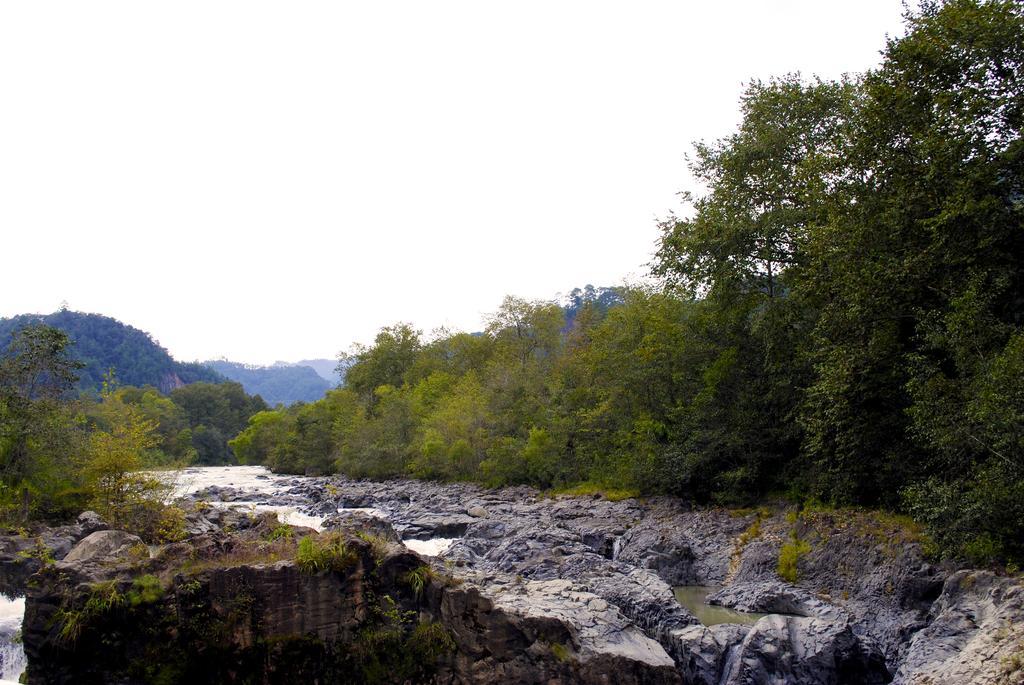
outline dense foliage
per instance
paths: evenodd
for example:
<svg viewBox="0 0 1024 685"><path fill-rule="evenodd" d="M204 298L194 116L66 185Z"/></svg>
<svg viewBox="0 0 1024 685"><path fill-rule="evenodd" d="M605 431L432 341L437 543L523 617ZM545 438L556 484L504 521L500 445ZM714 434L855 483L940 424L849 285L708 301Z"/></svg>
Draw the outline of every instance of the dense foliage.
<svg viewBox="0 0 1024 685"><path fill-rule="evenodd" d="M216 464L234 460L225 438L239 433L252 413L267 409L261 398L247 396L238 383L197 383L177 389L168 397L153 388L118 387L112 373L105 379L99 394L75 394L74 387L83 364L72 357L73 343L62 330L33 323L18 330L0 357L0 522L25 521L32 518L62 520L90 506L115 524L145 535L147 539L168 539L181 527L164 503L169 483L148 473L144 469L199 463Z"/></svg>
<svg viewBox="0 0 1024 685"><path fill-rule="evenodd" d="M247 393L260 396L272 406L279 404L289 405L298 402L311 402L322 398L335 384L325 379L312 367L299 364L292 365L278 364L271 366L252 366L224 360L207 361L204 364L230 380L236 381L242 385Z"/></svg>
<svg viewBox="0 0 1024 685"><path fill-rule="evenodd" d="M47 315L22 315L0 320L0 351L8 346L16 332L30 324L42 324L63 331L73 344L70 354L84 365L78 371L78 388L88 392L98 392L107 373L114 368L121 383L140 387L149 385L166 392L181 385L200 381L215 383L224 379L216 372L200 364L176 362L149 334L106 316L63 310Z"/></svg>
<svg viewBox="0 0 1024 685"><path fill-rule="evenodd" d="M691 167L707 190L681 217L666 219L652 268L660 287L614 291L618 306L608 308L594 292L579 291L569 318L558 305L507 298L481 335L442 334L428 341L406 323L383 329L371 346L354 350L344 387L313 403L257 414L232 444L240 459L286 471L334 471L373 477L399 475L555 486L583 481L724 503L751 501L775 493L802 500L903 508L925 523L944 551L977 559L1024 560L1024 251L1021 129L1024 122L1024 10L1014 1L925 3L907 17L907 35L889 41L880 68L856 78L824 82L791 76L750 84L742 98L742 126L729 138L697 146Z"/></svg>
<svg viewBox="0 0 1024 685"><path fill-rule="evenodd" d="M266 403L258 396L249 396L239 383L195 383L173 390L169 397L172 404L180 408L191 434L191 442L196 454L194 462L201 464L220 464L234 462L233 455L228 447L228 439L236 435L246 427L249 417L256 413L267 409Z"/></svg>

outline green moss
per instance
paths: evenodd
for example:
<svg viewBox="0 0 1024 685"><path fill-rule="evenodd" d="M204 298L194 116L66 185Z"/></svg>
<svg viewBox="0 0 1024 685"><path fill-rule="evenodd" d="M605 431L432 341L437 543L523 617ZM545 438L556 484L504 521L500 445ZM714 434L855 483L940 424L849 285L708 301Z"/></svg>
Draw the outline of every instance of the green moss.
<svg viewBox="0 0 1024 685"><path fill-rule="evenodd" d="M135 579L134 580L130 589L127 594L127 601L133 608L144 604L151 604L157 602L164 596L165 590L159 578L153 575L147 574Z"/></svg>
<svg viewBox="0 0 1024 685"><path fill-rule="evenodd" d="M549 649L558 661L563 663L568 662L571 658L570 650L564 645L560 643L549 643Z"/></svg>
<svg viewBox="0 0 1024 685"><path fill-rule="evenodd" d="M52 552L43 542L41 538L36 538L34 549L28 550L24 550L17 553L17 557L23 559L34 559L39 560L43 568L47 568L53 565L55 562Z"/></svg>
<svg viewBox="0 0 1024 685"><path fill-rule="evenodd" d="M599 495L610 501L620 501L631 498L635 498L639 496L639 490L627 489L606 486L590 481L586 481L575 485L550 491L552 495L565 495L585 497Z"/></svg>

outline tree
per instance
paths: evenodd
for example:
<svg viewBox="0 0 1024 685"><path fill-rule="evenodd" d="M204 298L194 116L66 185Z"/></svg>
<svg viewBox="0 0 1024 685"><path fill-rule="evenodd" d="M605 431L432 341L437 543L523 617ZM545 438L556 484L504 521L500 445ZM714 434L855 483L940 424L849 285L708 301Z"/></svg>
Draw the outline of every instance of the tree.
<svg viewBox="0 0 1024 685"><path fill-rule="evenodd" d="M40 325L29 325L17 332L0 360L0 478L6 489L22 487L22 516L28 515L28 498L33 472L39 469L42 459L62 456L60 446L69 440L67 422L53 420L61 408L58 401L77 381L76 371L83 366L69 357L69 338L60 330Z"/></svg>
<svg viewBox="0 0 1024 685"><path fill-rule="evenodd" d="M93 505L97 511L115 525L125 525L132 521L137 508L163 490L159 480L138 472L146 462L146 453L160 444L156 421L145 419L137 408L124 402L122 397L105 387L101 395L101 409L107 428L93 430L90 435L84 471L93 497Z"/></svg>
<svg viewBox="0 0 1024 685"><path fill-rule="evenodd" d="M711 144L698 144L691 168L695 176L710 187L707 195L694 201L692 217L665 221L653 269L667 288L699 301L688 321L687 346L700 357L694 362L704 373L698 387L678 392L685 401L678 413L681 431L670 451L675 467L669 469L699 497L713 496L730 500L750 498L774 485L772 476L797 454L802 433L793 420L810 374L805 347L816 316L813 294L802 289L802 276L813 235L828 218L830 192L842 176L841 149L847 139L858 96L855 82L803 81L797 76L750 84L742 99L743 122L738 133Z"/></svg>
<svg viewBox="0 0 1024 685"><path fill-rule="evenodd" d="M198 454L198 464L218 464L231 462L233 458L228 446L228 440L237 435L246 428L249 417L268 408L260 396L248 396L239 382L215 383L195 383L173 390L170 396L172 401L185 412L192 434L192 442Z"/></svg>
<svg viewBox="0 0 1024 685"><path fill-rule="evenodd" d="M670 218L662 224L662 234L652 271L672 286L681 286L691 294L754 294L770 299L786 294L786 271L802 263L810 228L823 221L826 208L823 196L842 170L837 161L855 100L856 86L852 82L802 81L797 75L765 82L755 81L748 87L741 100L742 122L739 132L712 144L698 143L690 167L696 179L710 187L709 194L694 201L694 216L684 219Z"/></svg>
<svg viewBox="0 0 1024 685"><path fill-rule="evenodd" d="M1005 346L1024 316L1024 288L1019 255L1024 253L1024 233L1021 229L1021 131L1024 120L1024 22L1018 2L955 0L945 3L924 2L919 12L908 15L909 33L889 41L881 68L865 77L855 129L846 157L847 169L830 202L829 219L809 245L804 289L814 294L820 310L813 336L814 377L801 418L807 432L806 448L819 472L820 495L838 501L897 503L901 485L939 470L968 468L989 451L978 443L952 460L953 451L934 451L936 435L970 425L956 408L969 406L974 379ZM942 404L945 413L932 414L923 408Z"/></svg>
<svg viewBox="0 0 1024 685"><path fill-rule="evenodd" d="M373 405L377 388L385 385L400 388L406 381L406 374L412 366L421 348L420 332L405 323L398 323L388 327L382 328L375 338L374 344L369 347L354 345L353 352L342 359L339 368L346 367L345 376L345 386L358 394Z"/></svg>

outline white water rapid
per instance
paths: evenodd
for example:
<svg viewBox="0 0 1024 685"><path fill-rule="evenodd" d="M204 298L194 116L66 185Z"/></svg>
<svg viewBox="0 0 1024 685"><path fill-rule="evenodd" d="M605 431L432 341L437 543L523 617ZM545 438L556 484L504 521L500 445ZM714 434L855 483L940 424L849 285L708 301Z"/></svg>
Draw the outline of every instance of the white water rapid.
<svg viewBox="0 0 1024 685"><path fill-rule="evenodd" d="M25 597L10 599L0 594L0 684L17 683L26 666L26 659L20 636L25 607Z"/></svg>

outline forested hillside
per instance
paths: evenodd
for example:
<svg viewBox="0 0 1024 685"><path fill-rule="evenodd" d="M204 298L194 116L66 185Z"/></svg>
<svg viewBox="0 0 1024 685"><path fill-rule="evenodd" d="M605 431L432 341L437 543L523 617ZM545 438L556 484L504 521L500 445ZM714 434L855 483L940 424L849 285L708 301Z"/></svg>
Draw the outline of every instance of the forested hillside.
<svg viewBox="0 0 1024 685"><path fill-rule="evenodd" d="M322 398L327 391L334 386L309 366L278 364L271 366L251 366L225 360L204 361L204 364L225 377L241 383L247 393L260 396L271 405L283 404L288 405L298 402L311 402Z"/></svg>
<svg viewBox="0 0 1024 685"><path fill-rule="evenodd" d="M102 385L104 378L112 368L119 382L126 385L141 386L149 385L166 392L183 385L200 381L216 383L225 380L221 375L201 364L178 362L147 333L107 316L64 310L47 315L26 314L0 320L0 351L8 346L14 333L29 324L40 323L64 331L71 340L70 355L85 364L78 372L78 388L96 393Z"/></svg>
<svg viewBox="0 0 1024 685"><path fill-rule="evenodd" d="M383 329L371 346L355 349L344 386L317 403L255 415L233 445L239 458L287 472L340 470L354 476L410 476L563 487L576 484L678 494L704 503L743 504L781 496L797 502L883 507L908 513L926 525L938 551L979 561L1024 562L1024 159L1024 12L1017 2L955 1L925 4L907 17L907 35L889 41L879 69L835 82L790 76L750 84L742 96L743 121L734 135L695 146L692 171L707 190L663 223L652 270L657 286L624 290L615 308L585 296L568 327L558 304L507 298L479 336L457 333L430 340L401 322Z"/></svg>

